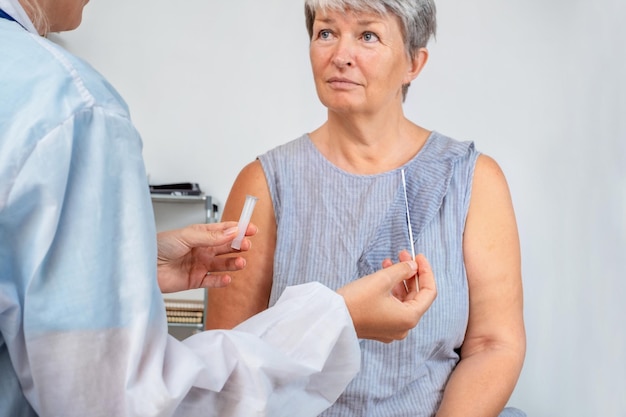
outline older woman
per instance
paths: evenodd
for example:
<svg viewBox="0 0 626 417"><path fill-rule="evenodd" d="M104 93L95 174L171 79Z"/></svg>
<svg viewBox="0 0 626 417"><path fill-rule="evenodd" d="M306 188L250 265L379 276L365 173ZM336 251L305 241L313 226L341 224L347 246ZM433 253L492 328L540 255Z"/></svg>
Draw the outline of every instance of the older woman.
<svg viewBox="0 0 626 417"><path fill-rule="evenodd" d="M310 58L318 96L329 113L325 123L310 133L266 153L240 172L224 210L224 219L236 219L246 193L259 197L253 220L260 230L247 257L246 279L236 279L228 289L210 290L209 327L229 327L274 304L284 287L314 279L336 288L363 274L375 271L399 250L412 246L408 236L413 235L415 249L429 257L437 280L438 298L406 340L390 345L362 340L362 371L324 416L508 416L524 414L515 409L504 409L518 379L525 353L519 244L515 218L506 180L496 162L466 142L460 142L414 124L404 116L402 103L409 86L428 61L427 43L435 31L435 6L431 0L305 0L306 23L310 36Z"/></svg>

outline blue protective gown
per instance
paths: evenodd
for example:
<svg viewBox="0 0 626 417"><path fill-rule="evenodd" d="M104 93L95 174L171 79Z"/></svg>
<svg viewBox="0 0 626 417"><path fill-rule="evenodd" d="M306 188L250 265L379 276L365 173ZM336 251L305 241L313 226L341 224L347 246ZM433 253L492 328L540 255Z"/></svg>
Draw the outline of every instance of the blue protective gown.
<svg viewBox="0 0 626 417"><path fill-rule="evenodd" d="M93 68L32 31L31 23L0 19L0 416L222 416L313 416L332 404L359 369L360 353L354 329L342 297L316 283L290 288L276 306L230 331L206 331L181 342L168 336L164 305L156 280L156 235L142 154L142 142L130 119L128 109L113 88Z"/></svg>

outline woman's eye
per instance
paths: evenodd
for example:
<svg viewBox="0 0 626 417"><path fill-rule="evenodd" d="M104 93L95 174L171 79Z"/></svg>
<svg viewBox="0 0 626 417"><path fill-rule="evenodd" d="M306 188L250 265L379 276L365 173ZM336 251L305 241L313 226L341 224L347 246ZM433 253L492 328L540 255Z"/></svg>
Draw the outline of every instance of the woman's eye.
<svg viewBox="0 0 626 417"><path fill-rule="evenodd" d="M362 37L365 42L374 42L378 41L378 39L377 35L371 32L365 32L362 36Z"/></svg>
<svg viewBox="0 0 626 417"><path fill-rule="evenodd" d="M318 38L324 40L330 39L332 35L331 31L329 30L321 30L318 35Z"/></svg>

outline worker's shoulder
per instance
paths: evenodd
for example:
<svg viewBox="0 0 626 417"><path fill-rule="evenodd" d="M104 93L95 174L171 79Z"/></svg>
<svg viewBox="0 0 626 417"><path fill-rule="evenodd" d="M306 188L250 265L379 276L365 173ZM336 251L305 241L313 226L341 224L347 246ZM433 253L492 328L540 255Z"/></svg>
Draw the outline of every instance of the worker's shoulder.
<svg viewBox="0 0 626 417"><path fill-rule="evenodd" d="M8 30L5 26L0 42L0 52L4 58L0 64L0 86L5 98L14 98L14 103L37 102L46 109L49 115L52 105L60 117L66 116L89 107L99 106L124 116L128 115L127 105L112 85L96 70L89 64L66 50L58 44L48 39L29 33L22 29Z"/></svg>
<svg viewBox="0 0 626 417"><path fill-rule="evenodd" d="M4 155L21 155L25 159L41 140L58 131L62 127L77 123L83 124L91 119L90 113L98 112L108 118L120 120L124 123L130 125L130 118L126 104L112 86L90 65L49 40L26 31L17 25L9 25L0 21L0 102L0 147ZM80 122L75 122L80 114Z"/></svg>
<svg viewBox="0 0 626 417"><path fill-rule="evenodd" d="M41 39L44 48L48 49L52 57L50 75L59 89L67 89L60 92L71 97L76 97L78 106L94 106L103 107L111 111L118 112L124 115L128 115L128 108L125 102L114 87L94 68L84 60L72 54L57 44Z"/></svg>

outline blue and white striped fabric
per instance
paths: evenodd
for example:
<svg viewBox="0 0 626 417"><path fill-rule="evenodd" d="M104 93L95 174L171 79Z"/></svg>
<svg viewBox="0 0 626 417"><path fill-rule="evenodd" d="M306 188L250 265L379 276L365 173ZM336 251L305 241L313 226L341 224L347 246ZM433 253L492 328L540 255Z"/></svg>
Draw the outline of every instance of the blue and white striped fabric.
<svg viewBox="0 0 626 417"><path fill-rule="evenodd" d="M438 288L438 296L431 308L405 340L387 344L362 339L362 370L335 405L325 412L324 416L386 417L433 416L436 412L449 376L459 359L456 349L462 344L468 320L468 287L463 259L462 238L469 202L474 167L478 154L472 143L455 141L434 131L421 151L410 161L398 169L375 175L354 175L337 168L320 154L307 135L274 149L259 157L269 184L278 227L274 267L274 279L270 302L271 306L285 287L313 279L333 288L339 288L347 282L380 269L383 259L390 258L395 261L400 250L410 249L402 175L405 170L410 214L416 252L425 254L433 267Z"/></svg>

